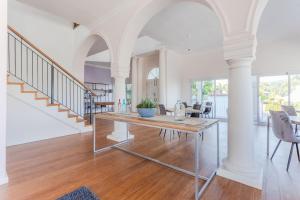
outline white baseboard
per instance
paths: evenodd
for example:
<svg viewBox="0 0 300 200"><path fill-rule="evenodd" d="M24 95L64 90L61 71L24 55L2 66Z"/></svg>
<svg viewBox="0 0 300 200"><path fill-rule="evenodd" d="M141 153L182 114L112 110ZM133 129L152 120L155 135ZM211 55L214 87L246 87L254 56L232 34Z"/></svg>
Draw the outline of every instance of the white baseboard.
<svg viewBox="0 0 300 200"><path fill-rule="evenodd" d="M8 177L6 174L4 177L0 177L0 185L2 185L8 183Z"/></svg>
<svg viewBox="0 0 300 200"><path fill-rule="evenodd" d="M230 171L222 167L220 167L217 171L217 175L246 185L257 189L262 190L263 176L263 170L259 170L258 172L254 174L254 173L249 174L245 173L235 172Z"/></svg>

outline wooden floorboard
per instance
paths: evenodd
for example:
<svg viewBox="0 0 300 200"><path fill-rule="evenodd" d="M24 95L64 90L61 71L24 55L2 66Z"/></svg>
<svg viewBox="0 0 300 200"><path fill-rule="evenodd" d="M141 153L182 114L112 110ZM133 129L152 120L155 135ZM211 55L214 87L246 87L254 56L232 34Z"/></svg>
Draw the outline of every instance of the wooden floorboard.
<svg viewBox="0 0 300 200"><path fill-rule="evenodd" d="M6 185L0 187L0 199L7 200L46 200L55 199L81 186L87 186L103 200L143 200L147 199L154 200L194 200L194 178L146 160L138 158L118 150L112 150L96 154L92 154L92 133L88 134L79 134L10 147L7 151L7 165L10 182ZM262 198L269 200L299 200L300 182L300 165L294 154L289 174L285 172L285 166L289 149L288 145L283 145L279 150L272 163L265 158L265 128L259 127L256 130L257 138L256 147L258 159L261 165L265 166L264 192L217 176L209 186L203 196L203 200L258 200ZM122 147L136 151L163 161L189 170L193 170L193 152L194 144L192 135L188 135L186 140L184 133L179 140L177 134L167 133L165 140L158 136L160 130L151 128L143 128L131 125L130 131L136 138ZM201 175L208 175L216 166L215 131L213 127L205 133L201 148L201 155L200 171ZM97 147L115 143L106 139L106 135L111 132L113 124L106 121L97 121ZM227 130L225 122L221 127L221 158L225 157L227 145L226 130ZM272 149L276 142L273 137L271 143ZM201 180L200 184L205 183Z"/></svg>

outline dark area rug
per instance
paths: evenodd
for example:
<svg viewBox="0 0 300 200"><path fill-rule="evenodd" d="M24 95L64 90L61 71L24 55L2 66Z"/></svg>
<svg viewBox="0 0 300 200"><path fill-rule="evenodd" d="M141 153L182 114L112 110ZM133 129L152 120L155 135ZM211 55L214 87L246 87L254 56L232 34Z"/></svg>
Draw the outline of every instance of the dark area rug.
<svg viewBox="0 0 300 200"><path fill-rule="evenodd" d="M83 186L57 199L58 200L101 200L91 191L87 187Z"/></svg>

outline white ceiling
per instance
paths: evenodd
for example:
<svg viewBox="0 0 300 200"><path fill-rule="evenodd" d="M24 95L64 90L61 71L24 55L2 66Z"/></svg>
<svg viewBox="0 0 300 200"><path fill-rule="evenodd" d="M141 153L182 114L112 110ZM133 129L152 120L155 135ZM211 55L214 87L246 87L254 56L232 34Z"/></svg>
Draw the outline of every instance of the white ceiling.
<svg viewBox="0 0 300 200"><path fill-rule="evenodd" d="M96 53L104 51L108 49L108 47L104 39L100 37L98 38L100 39L97 39L90 49L87 56L90 56L96 54Z"/></svg>
<svg viewBox="0 0 300 200"><path fill-rule="evenodd" d="M300 0L270 0L264 12L261 20L259 25L258 34L258 42L269 42L280 39L295 40L300 42Z"/></svg>
<svg viewBox="0 0 300 200"><path fill-rule="evenodd" d="M144 28L141 34L144 35L148 35L155 39L161 41L165 45L175 50L180 51L188 51L189 48L193 51L199 51L211 49L221 46L222 42L222 32L218 20L216 16L210 9L203 5L195 2L181 2L173 5L169 7L162 11L151 19Z"/></svg>
<svg viewBox="0 0 300 200"><path fill-rule="evenodd" d="M221 48L222 44L222 34L218 20L214 13L206 7L200 4L193 2L180 2L169 7L158 14L151 19L141 32L140 36L147 36L154 39L150 45L149 40L144 40L146 46L155 46L157 42L175 50L183 52L187 52L187 48L193 51L204 51L216 48ZM300 0L271 0L264 12L258 31L258 42L270 42L279 39L286 39L290 42L300 42ZM89 0L88 2L83 0L63 0L57 1L51 0L18 0L53 13L56 15L63 17L73 22L78 22L82 24L89 24L108 15L109 13L121 8L125 5L134 3L139 0ZM103 49L100 43L92 48L90 55ZM142 43L136 46L143 45Z"/></svg>
<svg viewBox="0 0 300 200"><path fill-rule="evenodd" d="M137 0L87 0L89 1L83 0L43 0L17 0L19 1L31 5L40 9L45 10L54 14L62 17L71 21L71 22L75 22L86 25L92 23L97 20L103 18L107 15L112 11L116 9L120 8L124 5Z"/></svg>

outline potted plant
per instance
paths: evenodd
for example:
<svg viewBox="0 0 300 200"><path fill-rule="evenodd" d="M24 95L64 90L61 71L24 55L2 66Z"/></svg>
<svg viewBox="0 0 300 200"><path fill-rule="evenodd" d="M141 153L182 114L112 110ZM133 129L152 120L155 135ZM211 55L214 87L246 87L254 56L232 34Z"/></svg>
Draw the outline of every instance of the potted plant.
<svg viewBox="0 0 300 200"><path fill-rule="evenodd" d="M154 117L156 112L156 104L149 99L145 99L144 101L143 99L141 103L137 105L137 110L140 116L143 117Z"/></svg>

